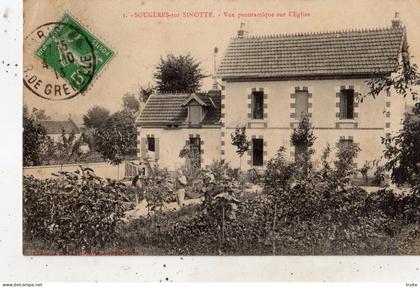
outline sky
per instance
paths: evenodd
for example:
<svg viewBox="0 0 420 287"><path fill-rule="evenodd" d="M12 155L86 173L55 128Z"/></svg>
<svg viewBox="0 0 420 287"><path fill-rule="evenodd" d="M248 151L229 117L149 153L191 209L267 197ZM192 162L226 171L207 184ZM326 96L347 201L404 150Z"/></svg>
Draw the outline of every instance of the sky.
<svg viewBox="0 0 420 287"><path fill-rule="evenodd" d="M389 27L396 11L399 12L401 21L406 26L411 55L418 64L420 57L420 38L416 37L420 16L420 0L414 1L337 1L294 1L214 0L198 1L182 0L178 1L160 0L149 1L119 0L92 0L88 1L78 0L67 1L61 0L47 0L43 1L28 0L24 1L24 36L41 24L59 20L66 10L76 17L93 34L97 36L113 49L116 53L114 57L95 79L86 93L64 101L48 101L38 97L24 87L23 94L23 102L31 108L44 109L54 119L63 119L70 115L80 123L83 114L94 105L100 105L112 111L121 109L123 94L137 94L140 85L153 84L153 74L160 57L172 53L176 55L189 53L200 62L202 70L207 74L213 74L213 47L218 47L217 63L221 60L230 38L235 36L241 22L245 22L250 35L259 35L346 30L370 28ZM140 15L144 12L166 12L175 13L194 12L212 12L214 17L198 17L158 18L130 17L130 15ZM238 18L238 13L272 13L286 16L278 17ZM203 80L202 90L207 90L211 87L212 79ZM30 53L29 48L24 47L24 53ZM225 16L233 13L234 17ZM300 14L307 16L295 17Z"/></svg>

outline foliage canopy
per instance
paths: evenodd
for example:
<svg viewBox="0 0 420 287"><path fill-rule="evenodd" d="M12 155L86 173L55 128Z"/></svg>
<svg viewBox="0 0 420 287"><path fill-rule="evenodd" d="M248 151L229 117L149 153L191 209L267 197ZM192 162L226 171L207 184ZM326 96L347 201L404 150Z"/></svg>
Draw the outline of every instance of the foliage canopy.
<svg viewBox="0 0 420 287"><path fill-rule="evenodd" d="M169 92L182 92L191 93L197 91L200 86L200 81L205 77L200 67L200 62L198 62L189 54L176 56L172 54L168 54L165 58L161 57L159 63L156 67L156 72L153 74L156 81L156 87L157 91L162 93Z"/></svg>

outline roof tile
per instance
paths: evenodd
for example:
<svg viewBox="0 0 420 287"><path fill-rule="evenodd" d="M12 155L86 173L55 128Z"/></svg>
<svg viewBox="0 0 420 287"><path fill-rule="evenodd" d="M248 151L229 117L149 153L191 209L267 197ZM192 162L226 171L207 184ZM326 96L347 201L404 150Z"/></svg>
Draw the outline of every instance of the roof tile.
<svg viewBox="0 0 420 287"><path fill-rule="evenodd" d="M65 121L45 120L41 120L37 121L46 129L48 135L49 134L61 134L63 129L64 129L65 134L70 134L73 130L76 134L81 132L78 126L70 119Z"/></svg>
<svg viewBox="0 0 420 287"><path fill-rule="evenodd" d="M404 28L386 28L369 30L283 35L263 37L232 38L216 74L223 78L240 78L314 76L321 75L339 75L377 73L379 72L388 73L393 71L395 67L395 60L400 52L404 34Z"/></svg>
<svg viewBox="0 0 420 287"><path fill-rule="evenodd" d="M148 99L147 103L137 121L140 125L155 124L161 125L180 124L185 123L188 113L187 107L183 107L182 104L189 98L190 94L154 94ZM207 93L197 93L201 100L207 104L206 108L207 112L203 120L202 124L206 125L211 124L218 124L221 112L220 110L221 106L221 95L220 91L210 91ZM215 105L215 108L211 103L212 100Z"/></svg>

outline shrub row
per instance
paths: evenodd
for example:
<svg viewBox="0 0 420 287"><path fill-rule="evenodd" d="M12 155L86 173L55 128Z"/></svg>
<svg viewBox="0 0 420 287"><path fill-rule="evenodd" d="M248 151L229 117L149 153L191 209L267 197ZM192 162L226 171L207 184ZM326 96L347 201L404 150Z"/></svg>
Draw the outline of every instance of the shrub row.
<svg viewBox="0 0 420 287"><path fill-rule="evenodd" d="M26 241L33 242L40 241L51 250L66 254L76 252L89 253L110 246L116 246L118 239L118 228L126 211L132 206L126 194L126 186L120 182L105 180L94 175L92 170L88 168L82 168L76 172L61 172L50 179L40 180L28 175L23 177L23 234Z"/></svg>

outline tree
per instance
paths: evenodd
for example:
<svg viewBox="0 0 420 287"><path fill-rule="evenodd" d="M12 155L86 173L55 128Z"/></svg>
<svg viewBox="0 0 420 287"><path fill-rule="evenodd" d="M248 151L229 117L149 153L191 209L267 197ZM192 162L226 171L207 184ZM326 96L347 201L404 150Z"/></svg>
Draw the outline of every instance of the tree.
<svg viewBox="0 0 420 287"><path fill-rule="evenodd" d="M400 96L405 97L410 96L416 103L412 112L406 114L403 123L403 127L400 131L393 135L388 137L382 138L382 141L385 145L384 157L389 161L385 164L385 169L391 172L391 178L394 183L399 184L409 184L413 189L414 194L420 195L420 126L419 120L420 114L420 104L418 96L418 88L420 84L420 75L416 64L411 64L408 55L408 51L404 49L401 60L395 59L396 63L395 71L390 75L370 79L367 83L370 91L366 94L374 98L379 95L382 91L389 91L392 89Z"/></svg>
<svg viewBox="0 0 420 287"><path fill-rule="evenodd" d="M47 133L44 127L32 118L24 115L23 118L23 165L25 166L38 165L42 164L42 153L44 144L48 139Z"/></svg>
<svg viewBox="0 0 420 287"><path fill-rule="evenodd" d="M115 113L111 115L104 125L96 129L95 132L96 142L97 148L104 158L110 161L111 163L116 165L121 163L125 156L136 154L136 138L137 134L133 114L124 110Z"/></svg>
<svg viewBox="0 0 420 287"><path fill-rule="evenodd" d="M408 184L414 188L414 191L420 195L420 102L415 105L412 113L407 113L405 116L402 129L394 136L383 138L383 143L385 144L386 148L384 156L389 161L385 164L385 168L391 172L391 178L393 182L399 185L404 184Z"/></svg>
<svg viewBox="0 0 420 287"><path fill-rule="evenodd" d="M51 164L51 161L56 157L56 153L57 151L56 146L53 140L48 135L47 138L42 142L41 149L41 162L43 165L47 164Z"/></svg>
<svg viewBox="0 0 420 287"><path fill-rule="evenodd" d="M64 129L64 127L62 130L61 137L60 141L55 144L55 148L57 155L59 161L61 166L66 163L68 163L73 159L77 159L80 155L80 150L81 140L77 138L74 131L70 131L72 132L68 135L67 135Z"/></svg>
<svg viewBox="0 0 420 287"><path fill-rule="evenodd" d="M110 112L106 109L102 107L98 106L93 106L95 107L90 108L87 113L83 116L83 119L85 127L90 128L99 128L103 126L106 123L110 116Z"/></svg>
<svg viewBox="0 0 420 287"><path fill-rule="evenodd" d="M236 146L237 149L236 152L239 156L240 160L240 170L241 168L241 160L243 155L248 151L250 147L250 143L247 138L246 133L246 128L245 126L243 127L237 127L233 133L231 135L232 145Z"/></svg>
<svg viewBox="0 0 420 287"><path fill-rule="evenodd" d="M143 103L147 102L148 98L154 93L155 89L156 88L149 84L146 86L140 86L139 91L139 96L140 102L144 102Z"/></svg>
<svg viewBox="0 0 420 287"><path fill-rule="evenodd" d="M32 117L36 120L50 120L51 118L51 117L47 115L44 109L40 109L34 108L32 110Z"/></svg>
<svg viewBox="0 0 420 287"><path fill-rule="evenodd" d="M276 255L276 233L278 214L278 206L292 198L290 195L292 190L292 184L294 179L296 163L288 163L284 155L286 149L282 146L280 146L275 157L271 159L267 162L266 169L263 176L263 191L268 197L273 214L273 220L270 228L270 234L272 245L273 255Z"/></svg>
<svg viewBox="0 0 420 287"><path fill-rule="evenodd" d="M89 147L90 152L93 152L97 150L96 144L95 133L95 129L90 128L85 130L84 130L81 135L81 138L82 142L87 143Z"/></svg>
<svg viewBox="0 0 420 287"><path fill-rule="evenodd" d="M156 72L154 73L154 77L157 83L157 90L160 92L184 92L191 93L196 91L200 86L200 81L205 78L200 67L200 62L198 62L189 54L176 56L170 53L166 58L161 57L160 62L156 67Z"/></svg>
<svg viewBox="0 0 420 287"><path fill-rule="evenodd" d="M133 113L135 113L139 111L140 109L140 103L138 99L132 94L125 94L122 99L123 101L123 108Z"/></svg>
<svg viewBox="0 0 420 287"><path fill-rule="evenodd" d="M23 106L23 117L27 117L25 118L31 117L35 120L50 120L51 118L51 117L47 115L45 110L43 109L32 108L32 112L30 113L29 114L29 109L27 105L25 103Z"/></svg>
<svg viewBox="0 0 420 287"><path fill-rule="evenodd" d="M359 171L361 174L364 180L365 186L369 185L368 184L368 173L371 168L370 163L371 162L366 161L364 165L359 169Z"/></svg>
<svg viewBox="0 0 420 287"><path fill-rule="evenodd" d="M420 73L418 72L418 68L416 64L410 64L408 57L406 52L405 52L402 60L394 59L396 68L392 74L375 77L366 81L369 88L368 93L362 96L361 101L363 101L363 97L370 96L376 98L381 92L386 91L395 90L397 94L403 96L404 98L408 95L414 100L418 100L418 92L415 87L420 85Z"/></svg>
<svg viewBox="0 0 420 287"><path fill-rule="evenodd" d="M334 174L335 178L343 185L349 183L351 176L357 174L357 170L354 165L354 159L357 155L360 150L361 150L358 144L354 143L338 143L336 155L336 158L334 162L335 169Z"/></svg>
<svg viewBox="0 0 420 287"><path fill-rule="evenodd" d="M23 112L23 117L28 117L30 116L28 111L28 107L25 103L23 106L22 114Z"/></svg>
<svg viewBox="0 0 420 287"><path fill-rule="evenodd" d="M312 147L316 138L313 133L313 128L310 123L309 118L306 116L302 118L302 119L297 128L294 129L291 135L291 141L295 148L295 154L298 155L295 161L299 164L297 166L302 168L304 174L307 175L308 169L312 167L311 164L311 156L313 155L314 151Z"/></svg>
<svg viewBox="0 0 420 287"><path fill-rule="evenodd" d="M189 177L195 177L200 171L201 165L201 154L199 148L196 144L189 142L190 143L186 143L179 153L179 157L181 158L185 158L186 162L185 171Z"/></svg>

